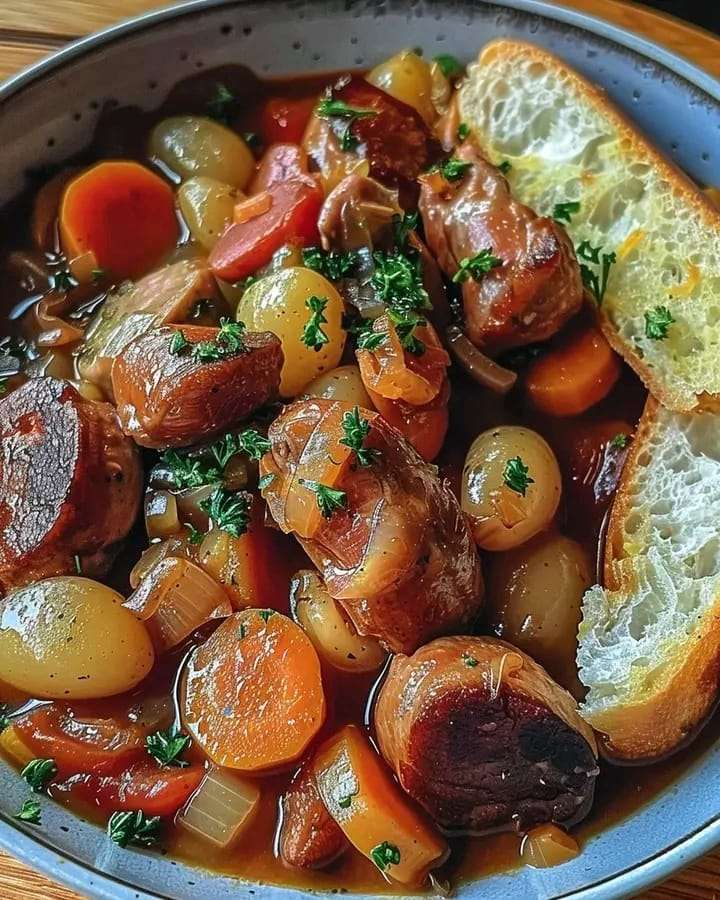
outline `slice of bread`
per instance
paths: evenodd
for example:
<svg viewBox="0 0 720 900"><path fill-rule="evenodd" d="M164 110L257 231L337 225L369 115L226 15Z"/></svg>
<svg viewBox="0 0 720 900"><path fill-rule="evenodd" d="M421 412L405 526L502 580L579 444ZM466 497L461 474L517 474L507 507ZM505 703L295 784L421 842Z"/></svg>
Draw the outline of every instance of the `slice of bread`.
<svg viewBox="0 0 720 900"><path fill-rule="evenodd" d="M608 100L605 94L548 52L529 44L500 40L486 46L461 87L458 98L461 120L469 125L492 163L510 162L509 180L517 197L541 214L552 215L556 204L574 201L581 205L567 228L577 247L584 241L617 255L600 310L603 328L610 343L632 366L663 405L678 411L706 408L720 409L720 212L679 169L665 159ZM646 334L645 314L666 306L674 320L665 339L650 339Z"/></svg>
<svg viewBox="0 0 720 900"><path fill-rule="evenodd" d="M720 692L720 415L711 412L683 414L670 412L649 398L624 468L609 524L605 558L604 587L594 586L584 596L578 655L580 679L589 689L580 713L594 728L605 734L608 754L625 760L649 761L674 751L702 725L713 708Z"/></svg>

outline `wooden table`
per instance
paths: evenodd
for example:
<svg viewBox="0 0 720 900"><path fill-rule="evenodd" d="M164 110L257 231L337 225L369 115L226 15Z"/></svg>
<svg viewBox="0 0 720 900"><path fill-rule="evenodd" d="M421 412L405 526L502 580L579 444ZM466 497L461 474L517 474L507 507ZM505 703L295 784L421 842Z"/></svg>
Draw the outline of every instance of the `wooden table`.
<svg viewBox="0 0 720 900"><path fill-rule="evenodd" d="M119 20L165 4L152 0L0 0L0 79L33 62L77 36L103 28ZM637 5L619 0L565 0L560 5L576 8L601 17L652 39L685 56L720 78L720 38L685 23ZM659 887L643 895L642 900L720 900L720 849ZM78 895L55 884L10 857L0 853L0 896L5 900L78 900Z"/></svg>

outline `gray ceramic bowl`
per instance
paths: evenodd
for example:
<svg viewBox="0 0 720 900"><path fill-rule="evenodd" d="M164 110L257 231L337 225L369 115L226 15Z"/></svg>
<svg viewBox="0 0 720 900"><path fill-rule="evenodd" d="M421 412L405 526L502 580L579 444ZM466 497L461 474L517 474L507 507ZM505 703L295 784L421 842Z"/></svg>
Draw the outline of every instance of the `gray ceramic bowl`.
<svg viewBox="0 0 720 900"><path fill-rule="evenodd" d="M201 68L241 61L262 74L279 75L369 65L407 46L422 46L428 54L447 51L469 61L487 40L503 35L535 41L558 53L603 87L689 174L702 183L720 184L720 84L685 61L652 44L598 20L535 0L428 2L424 0L266 0L262 2L200 1L142 17L74 44L0 87L0 204L22 187L25 168L63 159L86 144L103 101L112 98L151 109L177 80ZM570 897L597 900L627 896L671 874L720 842L720 747L713 747L696 760L674 785L629 818L593 837L577 860L550 870L521 869L460 887L459 897L499 900ZM213 900L230 897L287 898L298 892L276 887L251 885L187 867L152 854L119 850L97 829L44 801L42 829L24 828L10 818L27 793L14 772L0 764L0 847L91 897L131 900L156 896Z"/></svg>

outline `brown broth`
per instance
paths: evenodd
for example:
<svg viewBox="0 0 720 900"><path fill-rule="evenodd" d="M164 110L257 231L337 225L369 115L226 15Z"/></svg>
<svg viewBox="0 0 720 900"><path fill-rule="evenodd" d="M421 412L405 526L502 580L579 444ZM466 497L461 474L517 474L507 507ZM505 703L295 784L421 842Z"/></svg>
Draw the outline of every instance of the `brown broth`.
<svg viewBox="0 0 720 900"><path fill-rule="evenodd" d="M565 500L557 517L560 530L581 542L594 557L598 552L602 523L611 498L597 502L579 475L568 468L569 448L594 428L609 422L632 429L640 416L645 397L644 389L627 367L611 395L585 415L568 420L549 420L530 410L519 391L509 402L483 392L454 372L450 433L439 462L441 472L457 490L466 449L478 432L501 423L521 423L539 430L555 449L563 470ZM231 123L237 131L258 130L262 106L268 98L278 96L298 98L314 96L333 76L316 76L285 81L262 81L242 67L229 66L185 80L176 86L159 109L149 113L111 103L103 110L94 138L86 150L68 163L78 166L103 157L127 157L146 161L145 144L150 127L167 114L202 113L217 81L226 84L239 99L241 110ZM403 888L390 886L374 866L358 853L348 852L325 871L303 872L283 867L276 854L279 799L292 777L292 772L265 778L260 812L236 852L218 852L179 829L172 830L166 847L170 853L189 862L256 881L286 884L301 888L400 893ZM667 761L645 768L623 768L603 763L592 814L575 832L581 844L598 831L628 816L663 790L705 752L717 736L717 720L705 729L693 745ZM19 314L27 308L33 285L15 273L7 262L10 252L32 246L29 225L35 191L49 175L28 172L28 190L0 214L0 282L3 294L0 329L9 333L23 333ZM519 865L519 838L511 833L483 837L452 838L453 853L442 874L453 880L475 878ZM326 669L324 673L330 711L322 735L347 722L366 723L368 699L375 677L355 676ZM128 591L127 574L147 541L139 522L108 581L119 590ZM104 824L107 812L64 796L57 798L91 820ZM150 679L154 688L163 679L169 694L176 675L172 667Z"/></svg>

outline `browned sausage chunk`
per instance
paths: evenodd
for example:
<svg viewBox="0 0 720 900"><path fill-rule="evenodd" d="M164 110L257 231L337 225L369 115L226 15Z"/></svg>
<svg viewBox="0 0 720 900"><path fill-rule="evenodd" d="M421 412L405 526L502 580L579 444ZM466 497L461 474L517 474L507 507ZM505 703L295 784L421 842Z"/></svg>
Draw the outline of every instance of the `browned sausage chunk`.
<svg viewBox="0 0 720 900"><path fill-rule="evenodd" d="M284 862L289 866L306 869L317 869L328 865L346 850L349 845L341 829L330 815L320 797L312 770L305 765L297 775L282 799L282 825L280 833L280 854Z"/></svg>
<svg viewBox="0 0 720 900"><path fill-rule="evenodd" d="M452 637L436 639L410 656L395 657L375 708L375 726L381 751L394 769L403 787L445 828L477 832L500 828L524 830L547 821L570 825L582 819L590 810L597 771L597 750L592 729L579 717L573 697L558 685L530 657L500 640L480 637Z"/></svg>
<svg viewBox="0 0 720 900"><path fill-rule="evenodd" d="M551 219L540 217L512 197L507 181L498 169L482 158L470 142L466 142L456 151L456 157L471 166L456 180L448 181L437 172L423 176L420 203L428 246L447 275L453 277L458 271L460 262L488 249L502 264L475 278L471 276L461 282L467 335L476 346L494 355L505 349L547 339L580 309L583 295L582 281L572 245L563 228Z"/></svg>
<svg viewBox="0 0 720 900"><path fill-rule="evenodd" d="M112 369L112 385L123 430L143 446L160 449L187 446L215 436L241 422L255 410L277 396L283 357L280 340L269 332L243 334L243 350L205 361L193 351L200 344L209 345L216 341L219 333L217 328L194 326L171 327L165 326L150 331L131 342L116 359ZM173 352L172 341L180 332L188 343L180 352Z"/></svg>
<svg viewBox="0 0 720 900"><path fill-rule="evenodd" d="M86 401L70 384L51 378L37 378L29 381L0 402L0 590L4 591L52 575L75 573L79 563L83 574L99 576L108 569L114 547L130 530L139 509L142 475L136 447L122 434L115 411L109 404Z"/></svg>

